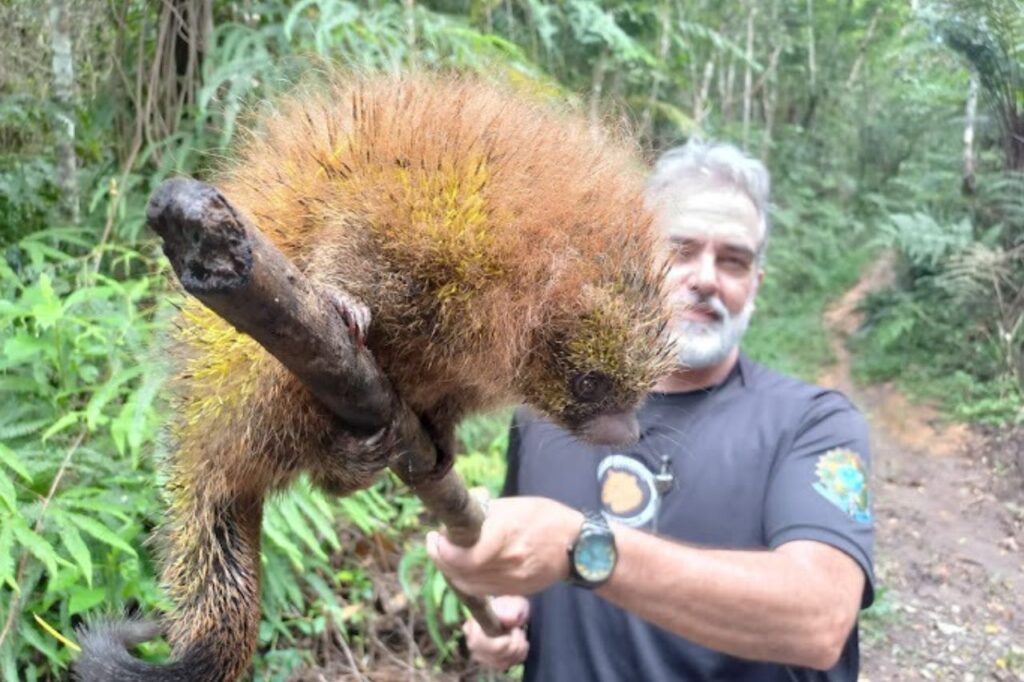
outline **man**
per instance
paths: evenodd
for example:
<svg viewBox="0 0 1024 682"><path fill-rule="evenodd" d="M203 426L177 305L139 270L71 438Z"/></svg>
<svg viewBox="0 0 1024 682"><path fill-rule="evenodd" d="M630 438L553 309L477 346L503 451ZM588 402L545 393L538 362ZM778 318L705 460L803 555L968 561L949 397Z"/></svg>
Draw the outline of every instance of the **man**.
<svg viewBox="0 0 1024 682"><path fill-rule="evenodd" d="M679 367L658 383L639 412L642 438L629 448L591 447L521 409L514 418L504 499L492 501L479 543L462 550L434 532L427 537L428 552L453 584L471 594L519 595L496 598L495 607L510 634L489 639L472 619L464 628L471 653L488 667L501 668L526 660L525 680L715 680L746 681L803 680L856 681L858 668L857 613L872 601L872 531L866 482L867 430L861 415L841 395L778 375L741 356L739 349L763 277L762 262L768 235L768 175L762 164L729 145L693 142L661 157L649 184L649 197L671 261L668 277Z"/></svg>

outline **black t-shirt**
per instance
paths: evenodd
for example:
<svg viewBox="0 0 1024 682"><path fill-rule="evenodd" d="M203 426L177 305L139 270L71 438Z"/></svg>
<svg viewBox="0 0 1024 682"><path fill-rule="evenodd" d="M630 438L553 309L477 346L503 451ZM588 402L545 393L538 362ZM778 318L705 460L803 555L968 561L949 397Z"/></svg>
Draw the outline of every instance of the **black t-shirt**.
<svg viewBox="0 0 1024 682"><path fill-rule="evenodd" d="M863 606L873 601L873 534L866 476L869 459L866 421L841 394L784 377L742 357L726 380L713 389L675 394L651 393L638 413L642 436L636 445L623 449L586 445L565 431L521 409L515 415L509 443L509 466L504 495L537 495L552 498L578 509L601 509L609 519L689 543L735 549L773 548L793 540L815 540L837 547L862 566L867 578ZM855 682L858 670L857 628L852 631L839 663L827 672L745 660L697 645L646 622L586 590L559 583L532 597L525 680L616 682L676 680L747 682L802 681Z"/></svg>

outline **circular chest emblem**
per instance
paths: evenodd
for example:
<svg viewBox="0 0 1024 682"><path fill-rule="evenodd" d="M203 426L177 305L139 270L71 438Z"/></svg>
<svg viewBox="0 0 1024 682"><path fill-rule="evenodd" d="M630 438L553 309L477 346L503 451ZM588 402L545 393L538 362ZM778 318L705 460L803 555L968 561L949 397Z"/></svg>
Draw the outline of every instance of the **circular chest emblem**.
<svg viewBox="0 0 1024 682"><path fill-rule="evenodd" d="M629 456L614 454L606 457L598 464L597 475L602 510L609 518L633 527L645 526L653 519L657 506L657 495L653 473L643 464Z"/></svg>

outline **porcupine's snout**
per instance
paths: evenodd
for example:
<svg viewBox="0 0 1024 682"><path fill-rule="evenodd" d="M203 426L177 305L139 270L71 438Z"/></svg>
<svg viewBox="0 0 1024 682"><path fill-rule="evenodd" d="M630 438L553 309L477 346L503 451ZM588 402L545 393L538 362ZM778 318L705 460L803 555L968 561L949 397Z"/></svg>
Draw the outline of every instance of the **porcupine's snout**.
<svg viewBox="0 0 1024 682"><path fill-rule="evenodd" d="M598 415L586 422L579 431L584 440L596 445L627 446L636 443L639 438L639 425L635 414L632 410Z"/></svg>

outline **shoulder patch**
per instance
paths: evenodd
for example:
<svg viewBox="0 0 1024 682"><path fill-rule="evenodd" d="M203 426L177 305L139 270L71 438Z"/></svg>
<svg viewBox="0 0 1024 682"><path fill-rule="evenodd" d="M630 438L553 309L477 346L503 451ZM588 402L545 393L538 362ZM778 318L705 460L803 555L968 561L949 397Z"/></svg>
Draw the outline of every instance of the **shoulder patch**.
<svg viewBox="0 0 1024 682"><path fill-rule="evenodd" d="M863 461L859 455L851 450L843 448L835 448L819 456L816 467L817 481L813 486L817 492L856 521L862 523L871 523L870 495L868 489L865 467Z"/></svg>

